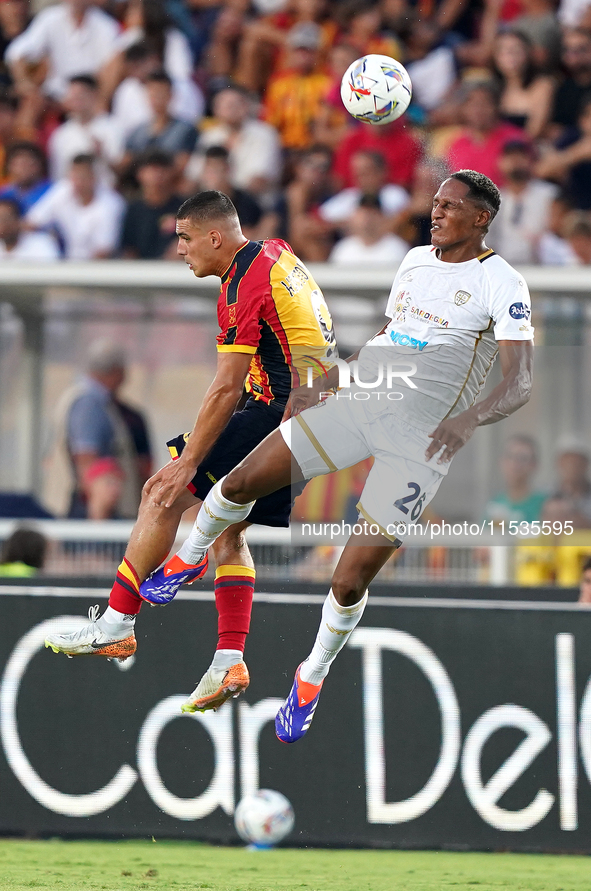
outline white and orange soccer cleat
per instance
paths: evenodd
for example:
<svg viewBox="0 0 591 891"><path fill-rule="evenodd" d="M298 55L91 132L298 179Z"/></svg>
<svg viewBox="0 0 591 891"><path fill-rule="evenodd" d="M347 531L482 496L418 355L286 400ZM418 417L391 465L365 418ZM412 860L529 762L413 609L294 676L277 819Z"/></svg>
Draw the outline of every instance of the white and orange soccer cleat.
<svg viewBox="0 0 591 891"><path fill-rule="evenodd" d="M199 711L216 710L228 700L237 697L247 689L250 681L248 669L243 660L228 668L218 668L210 666L193 692L182 706L181 711L185 713L192 713Z"/></svg>
<svg viewBox="0 0 591 891"><path fill-rule="evenodd" d="M90 623L79 630L66 634L53 633L47 636L44 647L52 649L56 653L61 652L71 657L84 655L99 656L118 659L122 661L133 655L136 651L137 647L132 618L127 622L121 624L120 628L115 629L107 623L99 620L99 604L89 608L88 616Z"/></svg>

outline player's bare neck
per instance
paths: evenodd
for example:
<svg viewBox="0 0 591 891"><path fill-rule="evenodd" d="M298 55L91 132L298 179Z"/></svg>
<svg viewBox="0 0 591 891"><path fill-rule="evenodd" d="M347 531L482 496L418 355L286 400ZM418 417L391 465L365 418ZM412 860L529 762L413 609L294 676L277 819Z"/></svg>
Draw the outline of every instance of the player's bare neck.
<svg viewBox="0 0 591 891"><path fill-rule="evenodd" d="M225 244L226 249L221 257L215 274L222 278L230 268L238 251L246 245L249 240L240 232L240 237L233 239Z"/></svg>
<svg viewBox="0 0 591 891"><path fill-rule="evenodd" d="M488 250L483 239L477 242L471 241L453 245L447 248L436 248L436 257L443 262L456 263L466 262L477 258Z"/></svg>

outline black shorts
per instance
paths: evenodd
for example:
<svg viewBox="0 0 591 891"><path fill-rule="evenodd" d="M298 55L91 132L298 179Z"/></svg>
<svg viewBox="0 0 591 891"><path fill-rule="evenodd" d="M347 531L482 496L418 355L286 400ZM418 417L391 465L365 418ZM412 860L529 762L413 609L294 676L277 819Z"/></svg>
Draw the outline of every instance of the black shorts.
<svg viewBox="0 0 591 891"><path fill-rule="evenodd" d="M209 453L199 466L194 477L187 487L197 498L204 500L213 485L241 462L265 437L279 426L284 408L271 406L261 401L250 398L243 409L232 416L226 427ZM248 521L260 525L287 527L294 499L303 489L305 483L298 483L291 486L287 486L258 500L248 517ZM188 434L183 434L166 443L173 460L181 454L185 446Z"/></svg>

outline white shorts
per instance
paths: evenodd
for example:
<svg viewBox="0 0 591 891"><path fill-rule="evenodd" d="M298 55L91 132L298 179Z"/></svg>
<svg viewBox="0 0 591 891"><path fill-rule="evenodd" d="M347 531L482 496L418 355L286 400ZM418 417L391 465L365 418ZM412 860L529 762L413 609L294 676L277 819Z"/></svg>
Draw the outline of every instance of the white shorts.
<svg viewBox="0 0 591 891"><path fill-rule="evenodd" d="M306 480L351 466L371 456L375 459L366 481L358 505L359 512L367 522L378 526L381 533L391 540L403 540L407 525L418 521L426 505L432 500L449 468L449 464L437 465L437 455L427 462L424 454L432 441L424 431L417 430L398 418L391 404L376 404L376 400L358 401L337 394L281 424L279 429Z"/></svg>

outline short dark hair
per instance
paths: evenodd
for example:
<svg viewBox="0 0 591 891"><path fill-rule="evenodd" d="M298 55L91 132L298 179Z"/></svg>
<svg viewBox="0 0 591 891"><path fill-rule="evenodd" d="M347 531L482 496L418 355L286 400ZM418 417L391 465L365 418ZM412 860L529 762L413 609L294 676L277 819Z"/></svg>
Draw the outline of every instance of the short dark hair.
<svg viewBox="0 0 591 891"><path fill-rule="evenodd" d="M69 79L69 84L80 84L94 91L97 91L99 86L97 79L93 75L89 74L81 74L73 76Z"/></svg>
<svg viewBox="0 0 591 891"><path fill-rule="evenodd" d="M152 46L149 41L144 40L133 44L125 51L124 56L125 61L129 63L134 63L144 61L145 59L157 54L156 48Z"/></svg>
<svg viewBox="0 0 591 891"><path fill-rule="evenodd" d="M43 150L40 146L33 142L21 140L11 144L6 153L6 165L9 165L13 157L22 153L27 153L34 156L39 163L45 173L46 165L46 156Z"/></svg>
<svg viewBox="0 0 591 891"><path fill-rule="evenodd" d="M20 562L37 569L41 569L44 563L47 546L47 539L43 534L33 529L23 527L15 530L3 544L0 558L2 563L9 563Z"/></svg>
<svg viewBox="0 0 591 891"><path fill-rule="evenodd" d="M12 111L16 111L18 107L18 100L16 96L4 89L0 89L0 106L11 109Z"/></svg>
<svg viewBox="0 0 591 891"><path fill-rule="evenodd" d="M463 183L469 187L468 198L478 204L484 207L491 215L490 222L494 219L500 207L501 201L500 191L491 179L482 173L468 169L464 169L451 174L449 179L455 179ZM489 230L487 225L485 231Z"/></svg>
<svg viewBox="0 0 591 891"><path fill-rule="evenodd" d="M172 81L168 74L167 74L165 70L161 69L148 74L146 78L146 83L162 83L166 84L170 88L172 88Z"/></svg>
<svg viewBox="0 0 591 891"><path fill-rule="evenodd" d="M212 145L207 148L203 156L207 159L222 160L229 163L230 154L228 150L225 146L219 145Z"/></svg>
<svg viewBox="0 0 591 891"><path fill-rule="evenodd" d="M20 205L18 201L14 198L7 196L3 197L0 197L0 205L4 205L10 207L15 217L20 218L22 215L22 210Z"/></svg>
<svg viewBox="0 0 591 891"><path fill-rule="evenodd" d="M149 149L139 153L135 159L135 169L138 170L147 166L154 166L166 168L171 168L174 163L173 155L161 149Z"/></svg>
<svg viewBox="0 0 591 891"><path fill-rule="evenodd" d="M382 209L379 197L378 195L365 194L360 197L358 205L359 208L365 208L377 210L382 213Z"/></svg>
<svg viewBox="0 0 591 891"><path fill-rule="evenodd" d="M385 170L387 167L386 159L383 153L377 150L361 148L354 153L356 155L363 155L367 157L371 160L375 167L381 170Z"/></svg>
<svg viewBox="0 0 591 891"><path fill-rule="evenodd" d="M216 190L207 190L198 193L185 201L178 210L176 216L177 220L190 219L196 222L209 222L221 218L237 217L237 211L231 199L225 194Z"/></svg>
<svg viewBox="0 0 591 891"><path fill-rule="evenodd" d="M95 162L96 160L95 156L89 153L81 153L74 156L71 161L71 165L81 166L84 165L94 167Z"/></svg>

